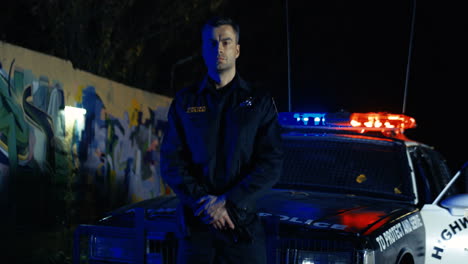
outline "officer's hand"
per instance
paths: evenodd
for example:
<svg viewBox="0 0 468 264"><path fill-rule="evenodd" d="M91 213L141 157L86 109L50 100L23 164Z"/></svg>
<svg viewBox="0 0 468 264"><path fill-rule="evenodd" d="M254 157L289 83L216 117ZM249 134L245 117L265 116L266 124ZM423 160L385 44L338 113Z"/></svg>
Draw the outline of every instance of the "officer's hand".
<svg viewBox="0 0 468 264"><path fill-rule="evenodd" d="M200 205L196 211L195 210L195 215L201 217L203 222L207 224L212 224L216 227L224 228L226 224L233 229L234 225L232 221L229 216L225 207L226 201L224 196L217 196L209 195L201 198L196 202Z"/></svg>
<svg viewBox="0 0 468 264"><path fill-rule="evenodd" d="M224 207L224 212L222 213L222 217L215 221L211 223L214 228L220 230L226 229L227 227L231 229L234 229L235 227L231 219L228 214L226 209Z"/></svg>
<svg viewBox="0 0 468 264"><path fill-rule="evenodd" d="M202 214L206 214L207 210L217 201L218 197L213 195L202 196L197 202L198 208L196 208L195 213L196 216L201 216ZM218 203L221 202L223 201L218 201Z"/></svg>

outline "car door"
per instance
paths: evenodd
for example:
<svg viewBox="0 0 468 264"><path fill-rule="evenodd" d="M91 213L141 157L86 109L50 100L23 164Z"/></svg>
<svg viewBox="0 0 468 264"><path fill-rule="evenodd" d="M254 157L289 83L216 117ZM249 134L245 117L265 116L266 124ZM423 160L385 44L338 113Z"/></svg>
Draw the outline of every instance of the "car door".
<svg viewBox="0 0 468 264"><path fill-rule="evenodd" d="M425 204L421 211L422 218L424 222L426 230L426 264L440 264L444 263L448 264L463 263L468 263L468 216L466 213L461 215L452 213L448 208L445 208L437 204Z"/></svg>
<svg viewBox="0 0 468 264"><path fill-rule="evenodd" d="M444 160L440 154L429 148L421 148L413 151L412 156L413 163L415 163L415 171L419 178L418 185L422 205L421 214L426 230L426 248L425 264L444 264L468 263L468 195L466 191L464 179L465 175L465 170L460 170L455 176L451 177Z"/></svg>

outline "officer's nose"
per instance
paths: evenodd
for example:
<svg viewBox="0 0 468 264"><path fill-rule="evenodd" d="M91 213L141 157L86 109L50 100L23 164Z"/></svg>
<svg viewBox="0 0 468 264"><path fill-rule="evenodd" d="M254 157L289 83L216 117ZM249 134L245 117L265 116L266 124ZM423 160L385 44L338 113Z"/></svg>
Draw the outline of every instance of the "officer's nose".
<svg viewBox="0 0 468 264"><path fill-rule="evenodd" d="M218 43L217 47L218 45L218 54L225 52L224 51L224 49L222 43Z"/></svg>

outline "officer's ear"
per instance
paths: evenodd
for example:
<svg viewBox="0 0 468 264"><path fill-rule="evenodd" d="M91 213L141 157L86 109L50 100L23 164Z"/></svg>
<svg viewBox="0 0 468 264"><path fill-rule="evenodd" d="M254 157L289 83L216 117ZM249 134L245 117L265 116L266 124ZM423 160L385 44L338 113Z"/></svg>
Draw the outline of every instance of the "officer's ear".
<svg viewBox="0 0 468 264"><path fill-rule="evenodd" d="M240 55L240 44L236 44L236 60Z"/></svg>

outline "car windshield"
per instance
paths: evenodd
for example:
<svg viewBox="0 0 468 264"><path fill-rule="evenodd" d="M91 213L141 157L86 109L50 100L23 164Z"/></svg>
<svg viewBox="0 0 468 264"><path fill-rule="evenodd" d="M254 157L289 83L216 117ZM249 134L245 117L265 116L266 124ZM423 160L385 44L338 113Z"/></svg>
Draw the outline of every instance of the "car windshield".
<svg viewBox="0 0 468 264"><path fill-rule="evenodd" d="M413 190L411 178L411 172L403 142L384 139L377 140L371 137L356 135L339 135L318 134L300 135L289 134L283 136L285 156L282 175L280 180L274 188L281 188L342 193L371 196L383 198L410 201L414 201L415 197Z"/></svg>

